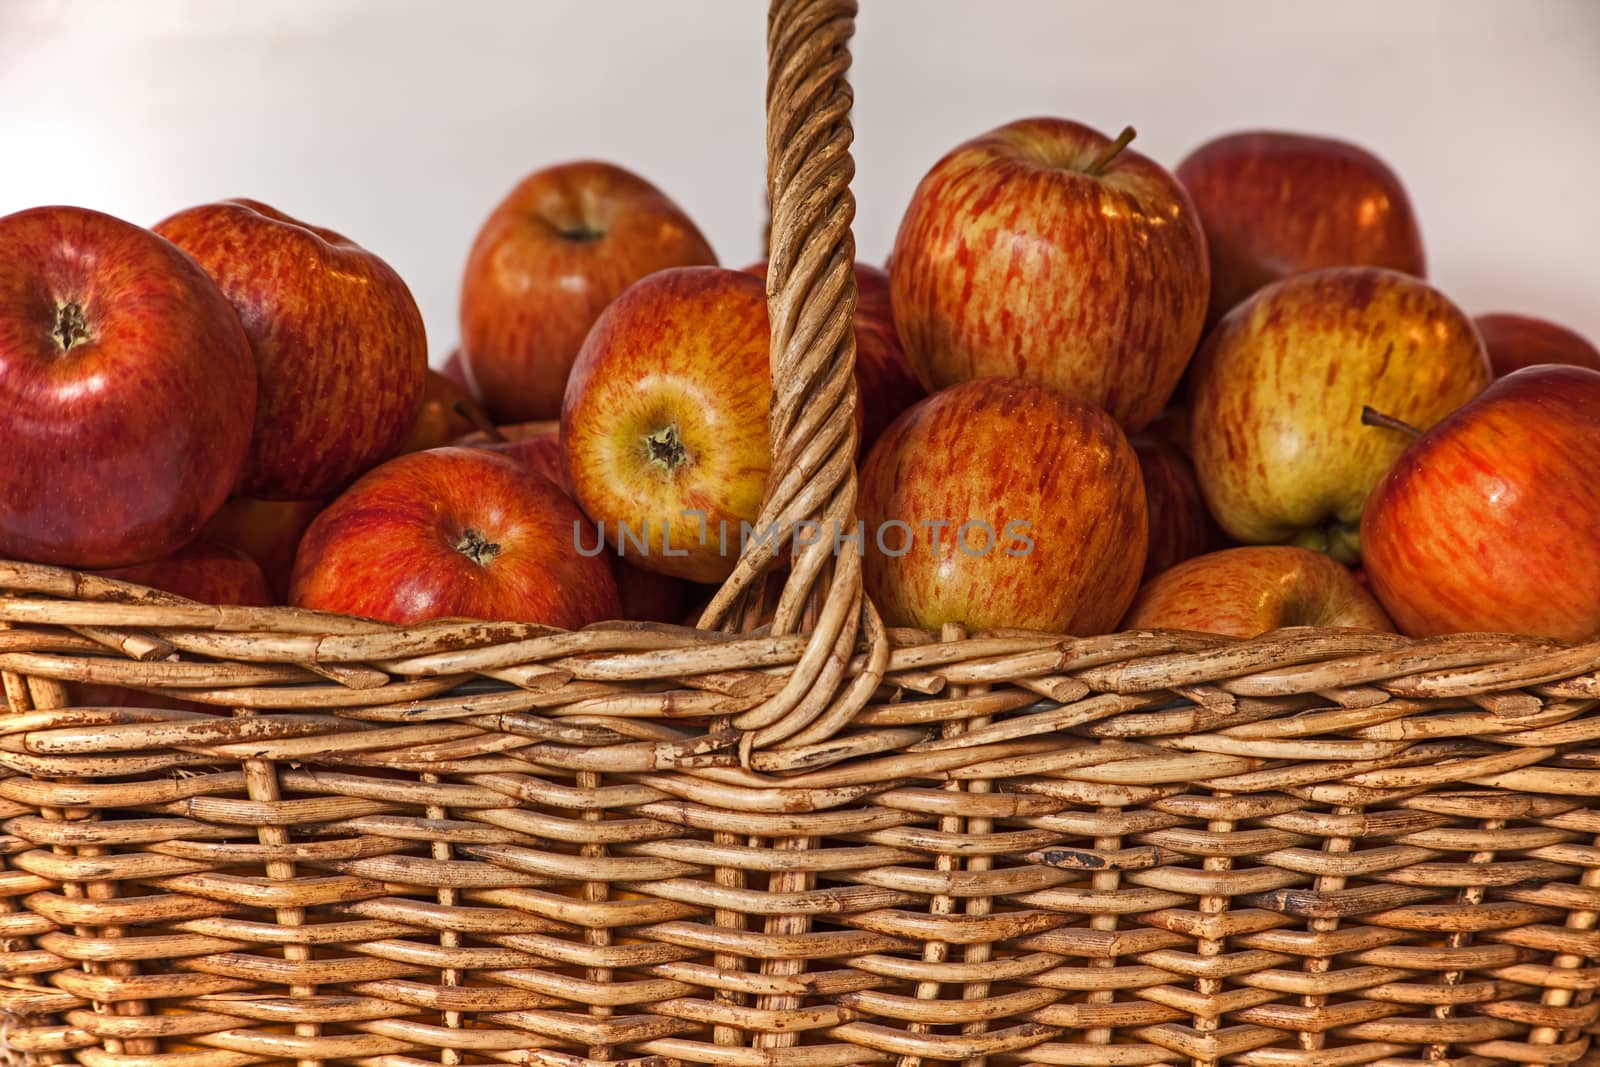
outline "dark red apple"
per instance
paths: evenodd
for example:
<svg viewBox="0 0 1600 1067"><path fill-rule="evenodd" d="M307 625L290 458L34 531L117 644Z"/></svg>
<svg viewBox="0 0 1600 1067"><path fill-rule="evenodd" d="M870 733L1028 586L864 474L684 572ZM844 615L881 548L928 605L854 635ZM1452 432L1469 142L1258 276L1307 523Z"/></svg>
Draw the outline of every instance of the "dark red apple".
<svg viewBox="0 0 1600 1067"><path fill-rule="evenodd" d="M1048 385L1109 412L1128 433L1139 432L1163 411L1202 335L1209 281L1205 240L1193 207L1179 182L1158 164L1125 147L1131 129L1115 142L1086 126L1054 118L1017 121L960 145L939 161L917 186L895 239L891 277L893 316L908 359L920 382L931 391L979 377L1018 376Z"/></svg>
<svg viewBox="0 0 1600 1067"><path fill-rule="evenodd" d="M1106 632L1122 617L1137 590L1146 555L1149 520L1137 456L1114 421L1102 410L1021 378L986 378L950 387L913 406L890 426L869 454L861 470L859 505L864 526L866 587L889 624L937 630L945 623L960 622L972 629L1018 627L1085 635Z"/></svg>
<svg viewBox="0 0 1600 1067"><path fill-rule="evenodd" d="M631 286L600 315L572 369L559 432L567 480L584 512L600 524L609 542L638 566L694 581L719 582L731 572L739 553L742 523L754 523L759 514L769 466L769 333L764 284L748 274L728 269L690 267L661 271Z"/></svg>
<svg viewBox="0 0 1600 1067"><path fill-rule="evenodd" d="M1600 485L1593 466L1600 451L1600 370L1541 364L1509 374L1423 434L1403 454L1374 489L1363 516L1361 534L1365 567L1374 590L1403 632L1417 637L1464 631L1516 633L1576 642L1600 638Z"/></svg>
<svg viewBox="0 0 1600 1067"><path fill-rule="evenodd" d="M1163 440L1141 437L1132 442L1141 469L1146 495L1149 525L1149 541L1143 576L1145 581L1182 561L1218 548L1222 541L1222 534L1206 507L1192 464L1182 451Z"/></svg>
<svg viewBox="0 0 1600 1067"><path fill-rule="evenodd" d="M1293 546L1252 546L1226 549L1189 559L1159 574L1142 587L1123 625L1125 629L1175 629L1251 637L1286 627L1302 626L1348 628L1393 632L1393 625L1378 603L1346 567L1324 554Z"/></svg>
<svg viewBox="0 0 1600 1067"><path fill-rule="evenodd" d="M476 236L466 268L460 303L462 350L469 380L495 422L506 423L554 418L560 413L569 371L592 324L606 305L636 280L664 268L716 264L715 254L688 216L660 190L636 174L608 163L585 161L552 166L529 175L499 204Z"/></svg>
<svg viewBox="0 0 1600 1067"><path fill-rule="evenodd" d="M239 550L252 558L261 568L276 603L287 602L290 574L301 537L328 501L270 501L235 496L227 501L201 531L201 536L210 541Z"/></svg>
<svg viewBox="0 0 1600 1067"><path fill-rule="evenodd" d="M1215 321L1261 286L1292 274L1338 266L1377 266L1424 277L1425 259L1417 222L1405 189L1389 166L1369 151L1338 139L1275 131L1253 131L1225 135L1199 147L1180 163L1175 173L1190 195L1205 231L1211 266L1210 323Z"/></svg>
<svg viewBox="0 0 1600 1067"><path fill-rule="evenodd" d="M239 550L202 539L190 543L169 556L147 563L95 571L101 576L146 586L192 600L214 605L268 606L275 602L261 568L250 556Z"/></svg>
<svg viewBox="0 0 1600 1067"><path fill-rule="evenodd" d="M187 254L151 232L101 213L70 207L44 207L0 218L0 557L79 567L106 567L145 562L166 556L190 540L230 494L245 460L256 406L256 365L237 316L214 284Z"/></svg>
<svg viewBox="0 0 1600 1067"><path fill-rule="evenodd" d="M606 553L617 581L623 619L638 621L678 622L691 596L692 583L640 568L607 545ZM571 496L562 465L558 427L548 422L533 422L500 427L498 432L506 440L492 441L481 431L461 439L460 444L483 448L514 459L554 482ZM585 547L604 542L598 529L591 524L584 536Z"/></svg>
<svg viewBox="0 0 1600 1067"><path fill-rule="evenodd" d="M329 506L308 528L295 559L290 600L295 605L405 624L443 617L535 622L571 629L620 616L617 588L604 554L585 554L591 545L579 545L587 521L558 486L510 459L481 449L449 447L401 456L369 472Z"/></svg>
<svg viewBox="0 0 1600 1067"><path fill-rule="evenodd" d="M258 364L259 388L254 440L238 491L244 495L273 499L306 500L330 495L397 450L416 418L425 382L427 355L422 317L405 283L382 259L332 231L305 224L254 200L232 200L190 208L159 223L154 229L189 252L217 282L238 313Z"/></svg>
<svg viewBox="0 0 1600 1067"><path fill-rule="evenodd" d="M1600 370L1600 351L1584 337L1565 327L1547 320L1507 313L1492 313L1478 316L1473 320L1484 343L1495 377L1502 377L1524 367L1545 364L1570 365Z"/></svg>

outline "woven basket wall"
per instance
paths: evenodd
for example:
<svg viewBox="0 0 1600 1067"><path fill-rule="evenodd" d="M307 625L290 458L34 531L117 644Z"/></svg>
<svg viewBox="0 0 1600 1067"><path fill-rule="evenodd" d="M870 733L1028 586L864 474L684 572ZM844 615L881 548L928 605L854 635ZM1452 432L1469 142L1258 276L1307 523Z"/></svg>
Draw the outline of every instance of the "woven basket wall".
<svg viewBox="0 0 1600 1067"><path fill-rule="evenodd" d="M54 568L0 562L0 672L8 709L0 733L0 1060L116 1067L613 1063L747 1067L1238 1064L1260 1067L1563 1064L1585 1061L1600 1005L1600 745L1600 650L1481 635L1429 641L1338 631L1284 631L1252 642L1155 632L1096 637L887 631L861 593L860 559L825 540L793 561L774 606L758 543L694 630L618 623L569 634L534 626L448 622L403 629L287 609L216 608ZM774 476L763 522L851 518L855 505L848 0L778 0L768 41ZM72 708L68 682L129 686L165 698L166 708ZM739 634L771 608L771 628Z"/></svg>

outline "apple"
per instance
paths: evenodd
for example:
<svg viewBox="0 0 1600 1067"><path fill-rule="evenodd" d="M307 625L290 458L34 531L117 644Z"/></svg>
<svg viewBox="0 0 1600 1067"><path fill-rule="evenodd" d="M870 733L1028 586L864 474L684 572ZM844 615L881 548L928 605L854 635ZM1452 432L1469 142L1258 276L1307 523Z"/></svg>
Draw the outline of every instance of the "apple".
<svg viewBox="0 0 1600 1067"><path fill-rule="evenodd" d="M1138 459L1145 488L1149 526L1148 548L1142 577L1146 580L1182 561L1219 547L1221 535L1207 509L1191 463L1183 452L1164 440L1142 437L1131 442Z"/></svg>
<svg viewBox="0 0 1600 1067"><path fill-rule="evenodd" d="M328 496L398 449L415 421L425 383L427 355L422 317L405 283L382 259L336 233L303 223L254 200L232 200L192 207L159 223L154 230L188 251L217 282L238 313L258 365L259 385L253 442L238 489L242 495L273 499L302 500Z"/></svg>
<svg viewBox="0 0 1600 1067"><path fill-rule="evenodd" d="M462 351L469 380L496 423L555 418L560 413L569 371L592 324L607 305L634 281L665 268L717 264L715 254L689 217L654 185L618 165L582 160L549 167L525 177L495 209L476 236L465 271L460 304Z"/></svg>
<svg viewBox="0 0 1600 1067"><path fill-rule="evenodd" d="M1424 277L1426 264L1417 221L1405 190L1391 169L1368 150L1337 139L1274 131L1249 131L1220 137L1198 147L1176 167L1176 174L1190 195L1205 231L1211 267L1210 323L1215 321L1261 286L1293 274L1336 266L1377 266Z"/></svg>
<svg viewBox="0 0 1600 1067"><path fill-rule="evenodd" d="M856 347L855 374L858 388L859 450L863 454L899 414L927 395L912 371L895 329L892 312L889 279L886 271L859 261L853 265L859 300L854 320ZM764 281L767 273L767 261L760 261L743 269Z"/></svg>
<svg viewBox="0 0 1600 1067"><path fill-rule="evenodd" d="M442 374L430 369L426 374L421 404L408 435L396 451L400 454L440 447L472 431L476 425L474 420L467 412L476 405L467 392Z"/></svg>
<svg viewBox="0 0 1600 1067"><path fill-rule="evenodd" d="M574 364L562 410L560 438L567 481L584 512L598 523L612 547L641 567L693 581L716 582L730 574L740 551L741 523L754 524L760 511L769 465L769 331L764 285L750 274L711 266L663 270L634 284L601 313Z"/></svg>
<svg viewBox="0 0 1600 1067"><path fill-rule="evenodd" d="M238 550L255 560L265 577L275 603L286 603L288 595L289 579L298 545L305 531L329 501L323 500L301 501L273 501L244 497L234 497L229 499L202 529L200 536L211 542Z"/></svg>
<svg viewBox="0 0 1600 1067"><path fill-rule="evenodd" d="M1011 123L961 145L942 158L919 183L897 233L892 255L891 289L894 320L912 369L929 392L975 378L1020 375L1107 410L1131 434L1143 429L1164 409L1202 335L1209 281L1205 241L1196 213L1180 183L1159 165L1125 147L1131 129L1115 142L1087 127L1061 119L1037 118Z"/></svg>
<svg viewBox="0 0 1600 1067"><path fill-rule="evenodd" d="M236 313L201 268L173 244L139 227L104 214L74 207L42 207L0 217L0 557L90 569L146 562L169 554L190 540L230 494L245 461L256 407L256 365Z"/></svg>
<svg viewBox="0 0 1600 1067"><path fill-rule="evenodd" d="M1121 618L1137 590L1146 555L1148 517L1138 458L1116 423L1106 412L1039 384L1017 378L985 378L950 387L915 405L891 425L868 454L860 474L859 508L863 523L865 585L889 625L935 629L955 621L975 630L1016 626L1082 636L1106 632Z"/></svg>
<svg viewBox="0 0 1600 1067"><path fill-rule="evenodd" d="M1600 453L1600 370L1542 364L1511 373L1416 439L1378 484L1364 513L1361 532L1366 570L1376 594L1404 633L1419 637L1460 631L1516 633L1580 643L1600 638L1600 485L1594 477L1594 457Z"/></svg>
<svg viewBox="0 0 1600 1067"><path fill-rule="evenodd" d="M93 572L105 577L146 586L195 601L216 605L267 606L275 603L262 569L255 560L242 551L200 538L159 560L117 568L103 569Z"/></svg>
<svg viewBox="0 0 1600 1067"><path fill-rule="evenodd" d="M1295 275L1261 289L1227 315L1209 337L1191 373L1191 456L1210 511L1232 539L1251 544L1292 542L1328 551L1346 563L1359 556L1359 519L1369 491L1410 442L1403 433L1362 423L1365 406L1426 429L1482 391L1490 379L1488 363L1472 321L1440 292L1414 276L1379 268L1349 267Z"/></svg>
<svg viewBox="0 0 1600 1067"><path fill-rule="evenodd" d="M1248 638L1286 627L1341 627L1393 632L1393 625L1376 600L1346 567L1324 554L1293 546L1250 546L1225 549L1192 558L1156 575L1142 587L1123 625L1125 629L1169 629L1208 632Z"/></svg>
<svg viewBox="0 0 1600 1067"><path fill-rule="evenodd" d="M400 456L367 473L318 516L301 541L292 575L290 600L295 606L339 612L401 625L443 617L532 622L573 629L621 614L615 582L604 555L587 555L579 541L585 519L557 485L508 458L479 449L448 447Z"/></svg>
<svg viewBox="0 0 1600 1067"><path fill-rule="evenodd" d="M621 618L637 621L679 622L692 595L690 583L637 566L607 545L606 556L612 565L620 596ZM532 422L499 427L494 440L481 431L462 438L458 443L499 453L515 460L555 483L571 496L562 465L558 426L547 422ZM599 544L603 539L597 527L589 522L583 537L584 546Z"/></svg>
<svg viewBox="0 0 1600 1067"><path fill-rule="evenodd" d="M1524 367L1545 364L1558 364L1584 367L1600 370L1600 351L1584 337L1565 327L1546 320L1509 313L1491 313L1478 316L1473 319L1486 348L1494 375L1498 378Z"/></svg>

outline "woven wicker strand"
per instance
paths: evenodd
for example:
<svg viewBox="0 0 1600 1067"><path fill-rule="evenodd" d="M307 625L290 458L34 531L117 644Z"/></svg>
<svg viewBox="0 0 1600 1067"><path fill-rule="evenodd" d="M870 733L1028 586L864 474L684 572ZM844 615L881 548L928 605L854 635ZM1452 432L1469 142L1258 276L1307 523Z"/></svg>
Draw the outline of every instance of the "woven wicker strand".
<svg viewBox="0 0 1600 1067"><path fill-rule="evenodd" d="M613 622L570 634L535 625L443 620L407 629L309 611L211 606L56 568L0 561L0 1052L10 1063L140 1067L504 1064L771 1067L1237 1064L1246 1067L1593 1065L1590 1038L1600 1024L1600 643L1573 647L1498 634L1420 640L1354 631L1287 630L1250 640L1157 631L1078 638L1018 631L925 633L884 627L863 592L852 543L826 536L790 561L776 605L765 603L775 558L757 543L696 629ZM854 518L849 48L854 6L838 0L775 3L768 42L774 467L762 518L782 531ZM106 704L80 703L89 685L122 687Z"/></svg>

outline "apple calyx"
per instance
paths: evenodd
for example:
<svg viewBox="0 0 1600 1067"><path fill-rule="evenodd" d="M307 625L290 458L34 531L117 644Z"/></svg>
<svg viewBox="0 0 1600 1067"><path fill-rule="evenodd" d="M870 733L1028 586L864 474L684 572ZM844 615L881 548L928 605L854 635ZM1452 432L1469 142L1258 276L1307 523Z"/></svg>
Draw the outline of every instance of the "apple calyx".
<svg viewBox="0 0 1600 1067"><path fill-rule="evenodd" d="M1414 439L1421 436L1423 430L1405 421L1376 410L1369 406L1363 406L1361 417L1362 425L1388 429L1407 434Z"/></svg>
<svg viewBox="0 0 1600 1067"><path fill-rule="evenodd" d="M54 323L51 330L52 336L64 354L79 344L87 343L90 339L87 321L80 305L74 302L66 302L57 306Z"/></svg>
<svg viewBox="0 0 1600 1067"><path fill-rule="evenodd" d="M689 462L690 457L682 443L676 427L672 424L668 424L644 436L646 456L650 462L662 468L666 473L671 474Z"/></svg>
<svg viewBox="0 0 1600 1067"><path fill-rule="evenodd" d="M487 566L501 551L501 545L489 541L477 530L468 527L454 546L455 550L466 556L479 566Z"/></svg>
<svg viewBox="0 0 1600 1067"><path fill-rule="evenodd" d="M1099 177L1103 172L1115 159L1136 137L1136 129L1130 125L1125 127L1114 141L1093 160L1085 170L1086 175Z"/></svg>
<svg viewBox="0 0 1600 1067"><path fill-rule="evenodd" d="M1335 519L1320 527L1313 527L1303 530L1291 540L1290 544L1327 555L1346 565L1354 565L1361 560L1359 524L1352 524Z"/></svg>

